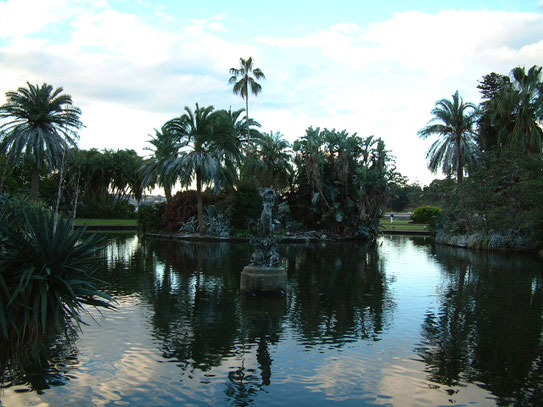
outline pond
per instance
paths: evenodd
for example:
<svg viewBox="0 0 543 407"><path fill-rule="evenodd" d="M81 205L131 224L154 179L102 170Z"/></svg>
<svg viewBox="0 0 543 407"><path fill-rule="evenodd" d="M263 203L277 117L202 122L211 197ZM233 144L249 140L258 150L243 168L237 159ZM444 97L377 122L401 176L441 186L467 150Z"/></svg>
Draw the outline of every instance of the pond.
<svg viewBox="0 0 543 407"><path fill-rule="evenodd" d="M5 380L0 397L2 406L90 406L94 405L177 406L214 405L218 406L331 405L354 406L389 405L414 406L465 405L541 405L543 401L543 262L533 257L469 251L431 244L431 239L399 236L383 236L374 244L351 243L280 245L279 250L288 273L288 285L284 298L246 298L239 295L240 271L250 260L251 246L240 244L143 240L134 235L111 235L99 274L106 290L117 298L117 310L101 312L91 310L80 338L71 345L60 340L53 345L48 368L35 369Z"/></svg>

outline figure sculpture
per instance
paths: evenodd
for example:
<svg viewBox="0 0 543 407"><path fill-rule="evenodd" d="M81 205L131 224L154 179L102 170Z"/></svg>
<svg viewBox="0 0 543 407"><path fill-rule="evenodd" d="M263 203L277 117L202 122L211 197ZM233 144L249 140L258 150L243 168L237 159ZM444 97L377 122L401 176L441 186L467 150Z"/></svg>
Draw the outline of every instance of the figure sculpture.
<svg viewBox="0 0 543 407"><path fill-rule="evenodd" d="M263 209L261 214L259 226L260 236L263 238L267 237L272 229L273 221L272 212L273 214L273 208L275 201L275 194L272 188L267 188L260 193L263 199Z"/></svg>
<svg viewBox="0 0 543 407"><path fill-rule="evenodd" d="M245 267L241 273L240 286L240 292L253 295L262 294L276 294L283 295L286 289L287 281L286 269L282 267L280 258L277 252L277 238L270 236L273 224L273 209L275 201L275 194L272 188L267 188L260 193L263 199L263 209L259 220L258 229L258 235L253 237L250 242L255 248L250 260L250 264Z"/></svg>
<svg viewBox="0 0 543 407"><path fill-rule="evenodd" d="M252 256L250 265L255 266L276 267L280 265L280 258L276 250L277 248L277 239L269 236L273 223L273 208L275 201L275 193L273 188L267 188L260 193L263 199L263 209L260 218L258 227L259 231L259 237L253 238L251 240L251 244L255 247L255 251Z"/></svg>

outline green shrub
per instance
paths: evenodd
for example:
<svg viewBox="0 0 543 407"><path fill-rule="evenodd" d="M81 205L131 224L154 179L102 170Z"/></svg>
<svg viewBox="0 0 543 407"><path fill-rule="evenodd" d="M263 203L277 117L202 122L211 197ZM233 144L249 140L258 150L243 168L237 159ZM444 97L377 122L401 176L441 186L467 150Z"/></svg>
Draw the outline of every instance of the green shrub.
<svg viewBox="0 0 543 407"><path fill-rule="evenodd" d="M230 223L233 228L239 230L247 230L250 226L251 223L255 223L259 218L262 211L262 198L258 190L254 185L247 183L242 183L237 189L231 192L227 199L227 202L229 206Z"/></svg>
<svg viewBox="0 0 543 407"><path fill-rule="evenodd" d="M98 219L135 219L137 216L134 206L125 201L121 201L119 202L90 202L83 205L77 212L77 216L81 218Z"/></svg>
<svg viewBox="0 0 543 407"><path fill-rule="evenodd" d="M428 205L429 206L423 206L416 208L414 212L411 216L411 221L415 223L424 223L429 224L435 226L442 214L442 209L437 207Z"/></svg>
<svg viewBox="0 0 543 407"><path fill-rule="evenodd" d="M182 222L187 222L192 216L197 217L197 192L194 190L178 191L172 198L171 202L167 204L164 209L164 213L162 219L162 228L169 232L178 232ZM220 200L219 196L205 192L202 197L204 207L210 205L217 205Z"/></svg>
<svg viewBox="0 0 543 407"><path fill-rule="evenodd" d="M146 205L139 207L137 214L138 224L138 232L141 233L153 232L157 232L161 230L161 223L165 208L165 204L163 203L153 205Z"/></svg>
<svg viewBox="0 0 543 407"><path fill-rule="evenodd" d="M23 209L22 217L12 222L0 222L0 347L2 355L0 364L6 364L6 359L36 352L49 339L59 334L64 334L69 338L73 337L82 322L81 313L86 312L84 305L112 308L109 297L94 286L93 267L94 254L104 240L102 236L85 234L85 228L73 230L71 220L61 217L55 223L54 215L41 208Z"/></svg>

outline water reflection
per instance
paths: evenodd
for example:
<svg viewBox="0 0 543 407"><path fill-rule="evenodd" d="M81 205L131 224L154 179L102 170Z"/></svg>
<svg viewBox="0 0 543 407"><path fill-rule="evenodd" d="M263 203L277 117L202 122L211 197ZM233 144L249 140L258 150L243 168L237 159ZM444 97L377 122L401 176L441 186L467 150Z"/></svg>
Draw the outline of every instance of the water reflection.
<svg viewBox="0 0 543 407"><path fill-rule="evenodd" d="M240 273L253 253L249 245L140 240L132 234L112 237L98 275L106 283L101 287L119 299L119 308L101 319L85 328L82 340L61 349L46 368L6 383L6 404L37 404L42 400L51 405L83 405L116 403L134 405L305 405L343 403L353 405L393 404L442 405L452 401L488 403L493 396L499 404L537 405L543 398L542 328L543 294L541 263L530 258L473 252L431 245L431 241L386 236L379 245L343 244L280 245L279 250L289 277L284 298L241 297L239 291ZM37 398L13 392L30 389L41 391Z"/></svg>
<svg viewBox="0 0 543 407"><path fill-rule="evenodd" d="M543 366L542 356L543 352L542 332L543 318L543 279L541 273L541 262L531 258L494 253L483 253L441 246L436 246L433 252L436 260L443 267L444 285L437 309L428 309L422 329L422 340L416 350L426 365L426 371L432 381L449 386L457 386L466 383L477 383L495 395L499 404L535 405L542 400Z"/></svg>
<svg viewBox="0 0 543 407"><path fill-rule="evenodd" d="M254 401L260 391L264 391L272 382L272 360L269 349L279 343L286 327L294 331L294 336L308 350L316 346L344 347L347 343L359 340L378 341L390 320L394 302L387 293L387 281L376 246L354 244L281 246L279 250L288 273L288 288L285 298L240 298L239 289L240 272L250 259L251 248L244 244L190 243L166 241L143 241L122 261L110 262L101 278L109 282L114 295L138 293L152 309L152 331L164 359L180 366L181 381L194 382L196 378L204 384L214 377L216 368L228 366L225 396L233 405L245 405ZM132 248L131 242L116 242Z"/></svg>

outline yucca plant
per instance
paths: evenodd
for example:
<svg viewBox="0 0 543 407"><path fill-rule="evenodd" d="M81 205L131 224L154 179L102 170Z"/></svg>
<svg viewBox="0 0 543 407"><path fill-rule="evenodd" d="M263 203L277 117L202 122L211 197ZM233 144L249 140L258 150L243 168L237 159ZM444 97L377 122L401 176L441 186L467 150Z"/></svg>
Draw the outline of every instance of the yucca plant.
<svg viewBox="0 0 543 407"><path fill-rule="evenodd" d="M61 217L55 221L53 213L39 207L24 209L16 222L0 222L0 347L2 355L0 362L6 364L12 359L38 352L51 339L62 333L68 338L73 338L83 322L82 314L86 312L85 305L108 308L113 307L112 298L95 287L97 280L92 277L93 267L96 261L95 252L101 248L104 241L103 237L96 235L85 236L85 229L72 230L72 221Z"/></svg>

